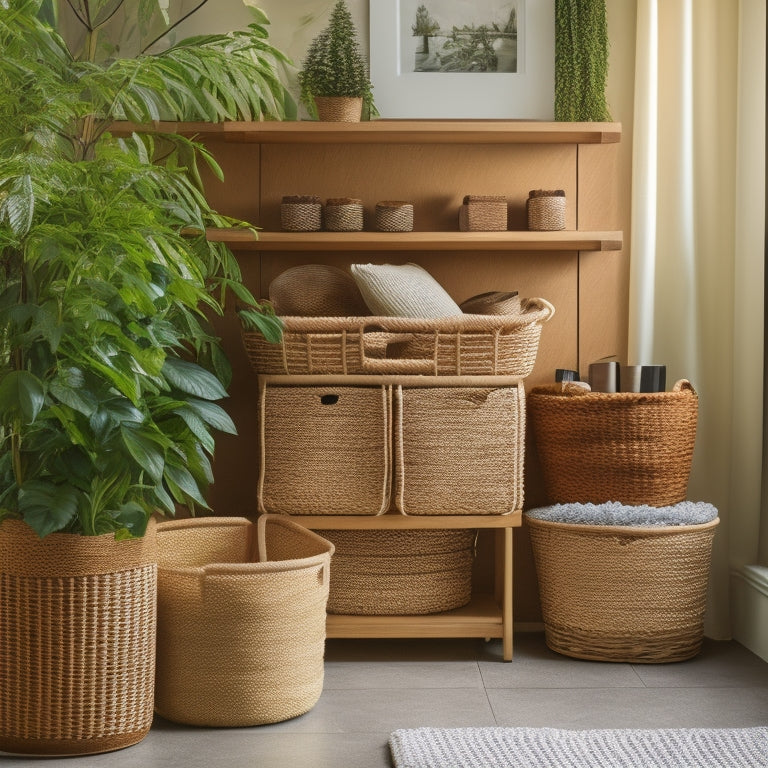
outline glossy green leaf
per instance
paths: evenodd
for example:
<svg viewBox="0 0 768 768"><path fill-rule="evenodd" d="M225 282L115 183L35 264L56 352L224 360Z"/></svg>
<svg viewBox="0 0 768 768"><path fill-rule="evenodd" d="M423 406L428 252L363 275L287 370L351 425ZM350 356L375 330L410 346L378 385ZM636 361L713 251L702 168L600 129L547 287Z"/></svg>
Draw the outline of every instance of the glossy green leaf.
<svg viewBox="0 0 768 768"><path fill-rule="evenodd" d="M5 419L20 415L29 422L33 422L45 404L45 392L42 384L38 378L31 373L23 370L8 372L0 382L0 414Z"/></svg>
<svg viewBox="0 0 768 768"><path fill-rule="evenodd" d="M51 533L62 530L67 527L75 516L77 511L79 494L77 490L69 485L57 485L44 480L26 482L19 493L19 510L25 522L33 528L41 538Z"/></svg>
<svg viewBox="0 0 768 768"><path fill-rule="evenodd" d="M177 358L168 357L163 367L163 373L170 384L185 393L207 400L216 400L227 397L227 392L217 378L211 373L195 363Z"/></svg>
<svg viewBox="0 0 768 768"><path fill-rule="evenodd" d="M125 446L138 464L156 482L162 478L165 465L165 458L164 453L158 445L157 442L140 429L123 424L119 429Z"/></svg>

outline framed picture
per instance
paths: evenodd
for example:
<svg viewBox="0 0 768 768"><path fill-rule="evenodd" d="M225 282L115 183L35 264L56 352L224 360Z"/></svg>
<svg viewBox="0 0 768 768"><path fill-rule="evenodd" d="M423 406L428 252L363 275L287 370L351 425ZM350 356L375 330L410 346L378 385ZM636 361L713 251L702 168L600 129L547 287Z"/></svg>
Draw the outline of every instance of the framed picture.
<svg viewBox="0 0 768 768"><path fill-rule="evenodd" d="M553 0L370 0L370 64L375 103L383 118L482 118L552 120L554 116L555 25Z"/></svg>

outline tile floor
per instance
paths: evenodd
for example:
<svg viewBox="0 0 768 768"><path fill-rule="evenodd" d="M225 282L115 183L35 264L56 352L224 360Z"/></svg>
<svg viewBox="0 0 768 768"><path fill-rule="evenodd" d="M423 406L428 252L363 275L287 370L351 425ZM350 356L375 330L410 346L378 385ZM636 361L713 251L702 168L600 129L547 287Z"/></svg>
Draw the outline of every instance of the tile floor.
<svg viewBox="0 0 768 768"><path fill-rule="evenodd" d="M39 761L0 755L0 768L37 765L43 768L315 768L390 768L387 735L396 728L426 726L545 726L565 728L744 727L768 724L768 664L735 642L706 641L702 653L693 660L673 664L639 665L579 661L548 651L541 633L516 633L514 662L502 663L500 641L462 640L332 640L327 643L324 691L317 705L304 716L275 725L241 729L205 729L181 726L159 719L143 742L122 751L91 757Z"/></svg>

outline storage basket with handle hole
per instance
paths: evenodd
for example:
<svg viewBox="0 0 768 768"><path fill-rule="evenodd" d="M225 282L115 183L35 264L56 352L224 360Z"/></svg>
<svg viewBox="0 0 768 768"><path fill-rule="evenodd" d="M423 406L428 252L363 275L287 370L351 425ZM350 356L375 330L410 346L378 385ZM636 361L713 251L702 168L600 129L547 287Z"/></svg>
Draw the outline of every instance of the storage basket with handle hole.
<svg viewBox="0 0 768 768"><path fill-rule="evenodd" d="M521 312L513 315L461 315L436 319L393 317L283 317L284 328L281 343L268 343L259 332L242 329L242 338L249 361L256 372L266 374L412 374L443 375L497 375L525 377L531 373L536 359L542 327L554 314L554 307L543 298L521 299Z"/></svg>
<svg viewBox="0 0 768 768"><path fill-rule="evenodd" d="M573 657L603 661L650 663L680 661L694 656L701 650L712 544L718 518L704 524L652 527L576 524L536 519L526 513L525 520L530 533L539 585L547 646L558 652Z"/></svg>
<svg viewBox="0 0 768 768"><path fill-rule="evenodd" d="M660 506L677 503L686 498L697 427L698 396L688 380L679 380L671 392L653 393L612 393L590 392L572 384L535 387L528 394L528 411L537 453L540 461L546 495L551 503L618 501L627 504L645 504Z"/></svg>
<svg viewBox="0 0 768 768"><path fill-rule="evenodd" d="M474 530L324 530L319 532L335 545L328 613L352 615L419 615L442 612L463 606L470 601L475 535Z"/></svg>
<svg viewBox="0 0 768 768"><path fill-rule="evenodd" d="M158 620L156 711L171 721L203 726L248 726L282 721L309 711L322 693L326 606L333 544L285 517L262 515L255 525L245 518L210 517L159 523Z"/></svg>

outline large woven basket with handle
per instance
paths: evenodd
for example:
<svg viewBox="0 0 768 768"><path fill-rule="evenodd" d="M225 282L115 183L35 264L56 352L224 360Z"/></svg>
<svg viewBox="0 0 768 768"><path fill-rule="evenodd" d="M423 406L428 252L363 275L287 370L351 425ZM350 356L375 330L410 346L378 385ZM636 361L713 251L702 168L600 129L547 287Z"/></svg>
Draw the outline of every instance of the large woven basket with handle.
<svg viewBox="0 0 768 768"><path fill-rule="evenodd" d="M313 707L322 692L326 610L332 544L284 516L262 515L254 526L245 518L203 518L164 522L158 525L159 570L158 575L158 621L156 711L165 718L178 722L203 726L246 726L278 722L303 714Z"/></svg>
<svg viewBox="0 0 768 768"><path fill-rule="evenodd" d="M56 533L41 538L23 521L5 520L0 526L0 751L46 755L94 754L123 748L139 742L149 731L153 716L157 573L154 528L151 524L144 538L120 541L111 534L96 536Z"/></svg>

